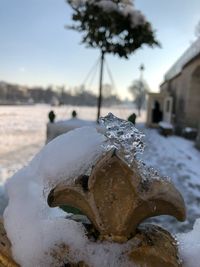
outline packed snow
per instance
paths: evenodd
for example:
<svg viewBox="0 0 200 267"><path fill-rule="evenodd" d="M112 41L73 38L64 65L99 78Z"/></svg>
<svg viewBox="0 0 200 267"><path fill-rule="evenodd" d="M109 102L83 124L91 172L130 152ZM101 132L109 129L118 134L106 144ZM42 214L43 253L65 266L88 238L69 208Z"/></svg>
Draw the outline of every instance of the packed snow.
<svg viewBox="0 0 200 267"><path fill-rule="evenodd" d="M6 187L9 198L9 202L4 214L4 225L8 236L12 243L12 250L15 260L22 266L30 267L41 266L60 266L61 262L55 262L53 257L50 252L57 249L55 246L61 246L63 243L70 246L72 253L71 258L75 257L74 261L84 260L83 250L87 244L87 240L83 229L80 224L75 224L65 219L65 213L58 208L50 209L47 203L47 195L59 182L63 181L70 180L83 174L94 165L97 159L102 155L103 151L101 145L106 138L101 134L97 133L96 129L91 127L85 127L74 130L55 139L42 149L40 153L31 161L29 165L17 173L7 182ZM80 249L80 260L72 254L76 253L76 249Z"/></svg>
<svg viewBox="0 0 200 267"><path fill-rule="evenodd" d="M179 243L179 251L182 259L184 263L184 266L189 267L197 267L199 266L199 262L200 242L200 219L197 219L195 223L192 231L186 234L179 234L177 235L177 239Z"/></svg>
<svg viewBox="0 0 200 267"><path fill-rule="evenodd" d="M100 124L105 130L104 129L104 134L107 138L108 142L105 142L105 150L109 151L109 150L113 148L119 150L117 151L122 151L124 160L126 161L129 166L133 166L132 165L136 158L136 155L141 153L142 155L144 148L144 144L142 139L145 135L137 129L135 127L132 123L126 120L121 119L117 117L111 113L110 113L106 116L99 119Z"/></svg>
<svg viewBox="0 0 200 267"><path fill-rule="evenodd" d="M173 125L172 124L167 122L161 121L160 123L159 121L159 126L164 129L173 129Z"/></svg>
<svg viewBox="0 0 200 267"><path fill-rule="evenodd" d="M78 128L86 126L91 126L98 127L97 123L94 121L83 120L81 119L75 118L71 118L71 119L59 121L55 123L48 123L47 126L47 139L46 141L47 143L52 140L56 137L62 134L72 130L76 128Z"/></svg>
<svg viewBox="0 0 200 267"><path fill-rule="evenodd" d="M145 136L146 148L143 154L143 160L149 165L150 165L159 171L161 175L170 177L178 190L182 193L184 199L186 204L187 214L187 220L182 223L178 222L171 217L165 216L161 216L152 220L159 224L160 224L173 233L182 232L186 232L192 229L194 223L197 218L200 218L200 157L200 153L195 147L193 142L177 136L173 136L165 137L159 134L157 130L153 129L144 129Z"/></svg>

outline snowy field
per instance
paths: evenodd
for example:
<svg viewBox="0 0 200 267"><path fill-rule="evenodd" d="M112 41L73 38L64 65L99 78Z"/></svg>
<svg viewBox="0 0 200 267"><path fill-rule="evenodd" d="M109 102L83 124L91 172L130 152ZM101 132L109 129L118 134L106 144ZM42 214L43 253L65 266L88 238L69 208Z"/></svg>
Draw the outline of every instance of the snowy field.
<svg viewBox="0 0 200 267"><path fill-rule="evenodd" d="M190 141L183 138L177 136L165 137L159 135L157 131L152 129L144 129L146 145L146 149L143 158L147 164L152 166L159 171L162 175L170 177L175 185L182 194L184 198L186 204L187 214L187 220L182 223L178 222L171 217L163 216L157 217L160 219L154 219L154 221L159 223L172 232L186 232L194 227L193 226L196 219L200 217L200 152L194 147L194 143Z"/></svg>
<svg viewBox="0 0 200 267"><path fill-rule="evenodd" d="M51 109L53 109L56 115L56 120L63 120L71 118L71 114L73 110L77 110L78 118L89 120L96 120L96 108L90 107L75 107L71 106L57 107L52 107L45 105L38 105L34 106L0 106L0 213L1 215L7 203L4 193L4 184L7 179L20 168L28 163L32 158L42 147L45 143L46 137L46 125L48 121L48 114ZM106 116L108 112L113 112L117 116L126 119L133 111L133 109L121 106L120 107L104 108L102 110L102 116ZM144 121L145 114L137 121Z"/></svg>
<svg viewBox="0 0 200 267"><path fill-rule="evenodd" d="M137 120L138 126L146 135L146 148L143 157L146 163L158 169L163 174L171 177L176 186L182 193L186 203L188 214L188 220L184 223L179 223L172 219L164 216L155 222L163 224L167 228L174 232L178 232L187 231L191 229L196 218L200 217L200 152L195 149L192 142L176 136L166 138L159 135L156 130L144 129L145 113L143 113L141 117ZM40 149L45 144L46 132L47 114L53 108L45 105L40 105L36 106L26 106L22 107L8 106L1 106L0 109L0 215L7 203L4 191L4 183L10 176L20 168L28 163L31 159ZM56 120L70 119L72 110L76 109L79 118L91 120L95 120L96 116L96 109L88 107L77 107L68 106L64 107L57 107L53 109L57 116ZM113 112L116 116L126 119L134 110L126 107L115 107L111 108L104 108L101 115L105 115L109 112Z"/></svg>

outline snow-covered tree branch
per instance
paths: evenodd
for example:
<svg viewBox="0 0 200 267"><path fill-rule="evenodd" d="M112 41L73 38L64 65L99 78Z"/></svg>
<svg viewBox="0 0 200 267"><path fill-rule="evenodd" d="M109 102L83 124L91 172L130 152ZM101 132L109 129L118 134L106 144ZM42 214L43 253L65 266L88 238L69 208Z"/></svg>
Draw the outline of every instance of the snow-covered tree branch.
<svg viewBox="0 0 200 267"><path fill-rule="evenodd" d="M142 13L133 6L133 1L127 0L95 0L97 1L89 0L67 0L73 10L73 15L72 19L76 23L68 28L83 32L82 42L87 44L90 47L99 48L106 53L112 53L127 58L129 54L130 54L145 44L152 46L158 45L158 41L155 39L155 35L150 24Z"/></svg>

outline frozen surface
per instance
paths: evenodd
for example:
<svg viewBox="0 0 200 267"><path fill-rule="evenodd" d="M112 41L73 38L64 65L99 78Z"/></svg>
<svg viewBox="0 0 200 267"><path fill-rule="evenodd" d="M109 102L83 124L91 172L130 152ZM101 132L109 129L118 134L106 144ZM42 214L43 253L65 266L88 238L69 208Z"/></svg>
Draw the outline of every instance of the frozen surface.
<svg viewBox="0 0 200 267"><path fill-rule="evenodd" d="M142 159L142 156L144 151L145 145L144 141L145 137L144 133L140 131L130 122L126 120L121 119L115 116L111 112L107 116L100 118L100 125L105 129L103 134L107 137L107 141L103 144L106 151L113 149L117 149L118 153L122 155L122 157L131 168L134 168L136 163L139 169L142 176L143 180L154 179L170 179L166 176L160 175L159 172L152 167L147 165Z"/></svg>
<svg viewBox="0 0 200 267"><path fill-rule="evenodd" d="M131 122L118 118L111 113L110 112L107 116L100 118L100 125L105 128L105 132L104 134L107 138L108 141L105 144L105 149L107 150L116 149L122 153L124 158L128 164L129 165L131 166L138 153L143 153L144 148L143 137L144 137L143 133L136 129L134 125Z"/></svg>

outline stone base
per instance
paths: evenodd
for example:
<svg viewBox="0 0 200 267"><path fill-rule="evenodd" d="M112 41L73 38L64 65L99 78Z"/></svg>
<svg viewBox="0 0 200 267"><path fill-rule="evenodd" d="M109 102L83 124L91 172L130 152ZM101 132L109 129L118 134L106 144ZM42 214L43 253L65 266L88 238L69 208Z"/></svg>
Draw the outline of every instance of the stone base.
<svg viewBox="0 0 200 267"><path fill-rule="evenodd" d="M176 241L168 232L161 228L157 226L151 225L145 225L138 228L135 237L131 240L129 240L129 248L127 252L127 256L133 264L134 267L136 263L139 267L182 267L182 264L178 257L178 251ZM2 220L0 220L0 267L19 267L19 265L13 260L11 252L11 245L7 237L3 224ZM89 267L88 263L81 262L77 263L69 263L65 266L76 267ZM59 252L62 253L62 250Z"/></svg>
<svg viewBox="0 0 200 267"><path fill-rule="evenodd" d="M133 263L141 267L181 267L182 263L178 257L178 251L176 241L168 232L160 227L153 225L150 224L139 227L137 234L133 239L138 241L138 245L132 248L132 252L128 255Z"/></svg>

